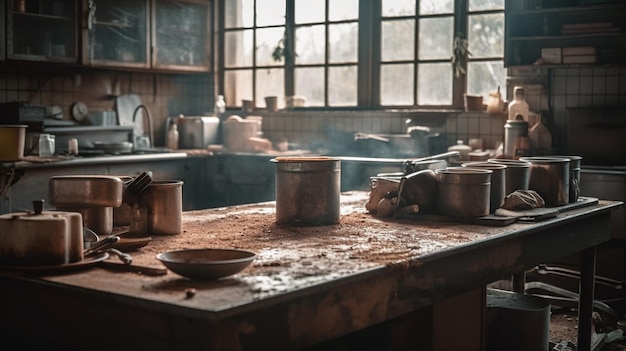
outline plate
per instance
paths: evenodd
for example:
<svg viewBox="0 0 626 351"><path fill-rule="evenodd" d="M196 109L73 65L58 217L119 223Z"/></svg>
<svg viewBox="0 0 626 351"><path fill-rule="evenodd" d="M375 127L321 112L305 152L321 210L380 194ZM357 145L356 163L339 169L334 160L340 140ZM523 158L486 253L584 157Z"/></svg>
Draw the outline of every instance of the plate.
<svg viewBox="0 0 626 351"><path fill-rule="evenodd" d="M228 249L189 249L156 254L156 258L164 264L169 269L175 273L189 278L206 280L211 279L217 279L238 273L251 264L257 254L247 251Z"/></svg>
<svg viewBox="0 0 626 351"><path fill-rule="evenodd" d="M30 273L35 273L39 274L48 273L59 273L83 269L87 268L108 258L110 254L103 252L92 256L90 256L80 261L72 263L59 265L39 266L0 266L0 271L6 271Z"/></svg>
<svg viewBox="0 0 626 351"><path fill-rule="evenodd" d="M120 240L112 246L114 248L124 252L136 250L147 245L152 239L152 237L136 237L138 238L131 237L125 238L127 237L120 237Z"/></svg>

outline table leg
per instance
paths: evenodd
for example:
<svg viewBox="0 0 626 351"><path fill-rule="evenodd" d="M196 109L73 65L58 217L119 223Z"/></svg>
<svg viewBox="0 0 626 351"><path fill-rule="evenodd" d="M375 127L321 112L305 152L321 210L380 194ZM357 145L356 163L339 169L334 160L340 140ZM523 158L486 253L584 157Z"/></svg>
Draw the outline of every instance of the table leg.
<svg viewBox="0 0 626 351"><path fill-rule="evenodd" d="M592 318L594 294L596 260L596 248L592 247L581 252L581 271L579 293L579 312L578 343L577 341L578 351L589 351L591 347Z"/></svg>

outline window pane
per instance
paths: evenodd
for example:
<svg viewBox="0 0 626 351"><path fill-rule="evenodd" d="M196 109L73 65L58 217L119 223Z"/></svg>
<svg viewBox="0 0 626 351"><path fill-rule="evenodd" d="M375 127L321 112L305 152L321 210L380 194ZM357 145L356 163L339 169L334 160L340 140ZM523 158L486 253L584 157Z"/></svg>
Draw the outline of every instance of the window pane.
<svg viewBox="0 0 626 351"><path fill-rule="evenodd" d="M234 71L227 71L224 73L225 99L227 106L241 106L241 99L252 100L253 93L252 92L252 70L236 70Z"/></svg>
<svg viewBox="0 0 626 351"><path fill-rule="evenodd" d="M436 14L450 14L454 13L454 0L420 0L420 6L419 10L421 15Z"/></svg>
<svg viewBox="0 0 626 351"><path fill-rule="evenodd" d="M285 25L285 0L257 0L257 5L256 9L257 17L256 22L257 26L281 25ZM227 2L234 1L232 0L227 0Z"/></svg>
<svg viewBox="0 0 626 351"><path fill-rule="evenodd" d="M225 28L231 28L252 27L254 18L254 0L238 0L236 1L225 1Z"/></svg>
<svg viewBox="0 0 626 351"><path fill-rule="evenodd" d="M382 35L381 56L383 61L400 60L414 60L414 32L415 20L399 20L397 21L384 21L382 24Z"/></svg>
<svg viewBox="0 0 626 351"><path fill-rule="evenodd" d="M452 71L452 67L450 63L438 63L434 64L420 64L418 68L418 105L452 105L452 82L453 78Z"/></svg>
<svg viewBox="0 0 626 351"><path fill-rule="evenodd" d="M468 63L467 84L468 84L467 93L474 94L483 95L486 102L488 97L488 93L496 91L498 87L501 87L501 94L506 97L506 69L503 65L503 61L488 61L486 62L472 62Z"/></svg>
<svg viewBox="0 0 626 351"><path fill-rule="evenodd" d="M344 23L346 24L329 25L329 62L333 63L346 62L357 62L358 44L358 23Z"/></svg>
<svg viewBox="0 0 626 351"><path fill-rule="evenodd" d="M295 2L295 23L300 24L304 23L325 22L325 5L324 1L314 0L299 0Z"/></svg>
<svg viewBox="0 0 626 351"><path fill-rule="evenodd" d="M453 37L453 17L447 18L430 18L420 19L419 36L419 57L421 60L428 59L444 59L448 58L452 55Z"/></svg>
<svg viewBox="0 0 626 351"><path fill-rule="evenodd" d="M272 58L272 54L279 42L283 37L285 28L280 27L276 28L266 28L257 30L256 59L256 65L279 65L283 64L284 60L277 62Z"/></svg>
<svg viewBox="0 0 626 351"><path fill-rule="evenodd" d="M329 81L328 85L329 105L332 106L357 106L357 66L343 66L341 67L329 67Z"/></svg>
<svg viewBox="0 0 626 351"><path fill-rule="evenodd" d="M398 105L414 105L413 95L414 96L413 90L414 64L403 64L401 65L381 65L381 105L385 106Z"/></svg>
<svg viewBox="0 0 626 351"><path fill-rule="evenodd" d="M284 68L273 68L271 69L260 69L256 71L256 95L255 104L257 107L261 107L265 105L264 97L269 96L273 96L284 97Z"/></svg>
<svg viewBox="0 0 626 351"><path fill-rule="evenodd" d="M329 0L329 20L332 21L352 19L357 19L359 10L359 0Z"/></svg>
<svg viewBox="0 0 626 351"><path fill-rule="evenodd" d="M295 68L295 94L304 97L306 100L306 106L324 106L324 70L323 66L318 68Z"/></svg>
<svg viewBox="0 0 626 351"><path fill-rule="evenodd" d="M382 17L402 16L415 15L415 0L382 0Z"/></svg>
<svg viewBox="0 0 626 351"><path fill-rule="evenodd" d="M297 54L296 59L297 64L325 63L325 25L316 25L314 26L298 27L296 30L296 38L295 49Z"/></svg>
<svg viewBox="0 0 626 351"><path fill-rule="evenodd" d="M469 28L468 39L469 45L468 49L472 53L471 58L490 57L503 57L504 53L504 18L503 14L487 14L485 15L473 15L469 16L468 23Z"/></svg>
<svg viewBox="0 0 626 351"><path fill-rule="evenodd" d="M252 65L253 49L252 51L253 31L251 30L246 30L242 31L225 32L224 49L224 61L226 67L242 67L246 66L249 67Z"/></svg>
<svg viewBox="0 0 626 351"><path fill-rule="evenodd" d="M504 0L469 0L469 11L493 10L504 10Z"/></svg>

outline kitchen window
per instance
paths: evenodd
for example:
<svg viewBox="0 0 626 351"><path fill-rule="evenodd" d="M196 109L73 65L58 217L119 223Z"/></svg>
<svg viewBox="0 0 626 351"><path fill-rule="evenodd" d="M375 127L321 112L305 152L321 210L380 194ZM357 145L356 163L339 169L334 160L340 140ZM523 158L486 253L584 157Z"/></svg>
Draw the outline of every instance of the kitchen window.
<svg viewBox="0 0 626 351"><path fill-rule="evenodd" d="M279 96L279 107L284 107L283 96L304 97L306 108L356 109L423 108L463 108L463 93L485 95L499 86L505 91L506 70L503 64L504 0L377 0L226 0L220 2L225 19L220 25L223 41L219 65L218 90L225 95L228 107L241 107L243 100L252 100L260 108L265 107L264 96Z"/></svg>

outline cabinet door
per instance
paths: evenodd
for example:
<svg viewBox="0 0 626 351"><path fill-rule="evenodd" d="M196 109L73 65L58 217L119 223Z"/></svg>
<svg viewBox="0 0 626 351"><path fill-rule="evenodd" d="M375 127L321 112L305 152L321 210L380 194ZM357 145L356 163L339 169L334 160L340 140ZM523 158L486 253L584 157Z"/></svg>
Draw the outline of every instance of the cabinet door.
<svg viewBox="0 0 626 351"><path fill-rule="evenodd" d="M87 0L86 5L86 24L83 34L83 43L84 47L83 58L84 64L96 66L107 66L137 68L149 68L149 24L148 0L106 0L101 1Z"/></svg>
<svg viewBox="0 0 626 351"><path fill-rule="evenodd" d="M78 24L78 0L9 0L7 4L7 58L14 59L34 61L77 62Z"/></svg>
<svg viewBox="0 0 626 351"><path fill-rule="evenodd" d="M153 11L153 68L182 71L210 71L210 62L209 55L211 26L209 1L195 1L155 0Z"/></svg>

